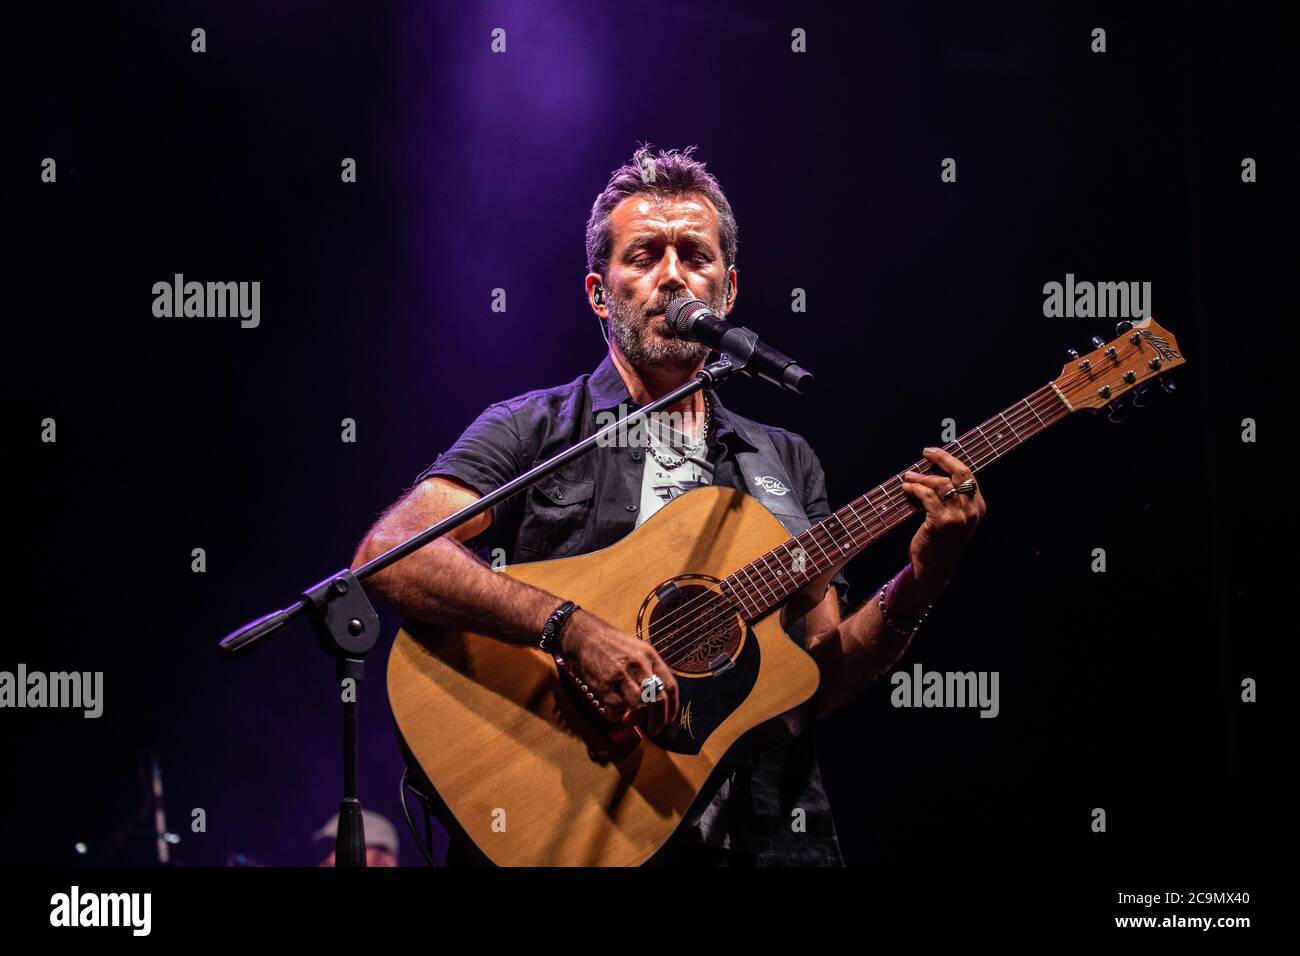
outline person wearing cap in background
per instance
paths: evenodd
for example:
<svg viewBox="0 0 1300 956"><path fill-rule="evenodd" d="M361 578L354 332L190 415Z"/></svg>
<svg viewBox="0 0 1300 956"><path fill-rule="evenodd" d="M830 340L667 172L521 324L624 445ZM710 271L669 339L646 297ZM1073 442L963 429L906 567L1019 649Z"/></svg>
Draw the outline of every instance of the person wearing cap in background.
<svg viewBox="0 0 1300 956"><path fill-rule="evenodd" d="M362 810L366 843L366 866L371 867L397 867L399 846L396 829L388 819L374 811ZM336 813L324 826L313 835L312 840L316 843L325 839L336 840L339 817ZM328 854L318 865L328 867L335 866L335 851L332 846Z"/></svg>

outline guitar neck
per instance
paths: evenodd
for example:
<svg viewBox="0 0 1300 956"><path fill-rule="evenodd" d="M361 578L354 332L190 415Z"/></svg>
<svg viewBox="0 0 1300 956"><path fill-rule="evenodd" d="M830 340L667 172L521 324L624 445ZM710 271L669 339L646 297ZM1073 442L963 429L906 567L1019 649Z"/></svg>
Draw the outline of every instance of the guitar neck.
<svg viewBox="0 0 1300 956"><path fill-rule="evenodd" d="M722 582L722 587L747 620L754 620L783 603L805 585L842 565L859 552L917 512L911 500L902 490L902 473L909 471L927 474L935 470L930 461L922 459L754 561L737 570ZM1072 408L1051 382L942 448L976 472L1072 412Z"/></svg>

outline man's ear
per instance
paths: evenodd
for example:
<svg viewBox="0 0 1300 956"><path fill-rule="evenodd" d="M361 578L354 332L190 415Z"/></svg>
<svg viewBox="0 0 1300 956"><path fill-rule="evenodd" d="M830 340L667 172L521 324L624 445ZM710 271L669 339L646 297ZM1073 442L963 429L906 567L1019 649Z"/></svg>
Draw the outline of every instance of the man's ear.
<svg viewBox="0 0 1300 956"><path fill-rule="evenodd" d="M608 323L609 316L607 301L608 294L602 277L596 273L589 273L585 281L587 297L590 307L598 319L602 336L607 346L609 342Z"/></svg>
<svg viewBox="0 0 1300 956"><path fill-rule="evenodd" d="M726 286L724 288L724 315L729 315L734 307L736 299L738 295L738 273L734 265L729 268Z"/></svg>
<svg viewBox="0 0 1300 956"><path fill-rule="evenodd" d="M585 285L588 302L595 314L603 321L608 320L607 298L608 294L602 277L596 273L590 273L586 276Z"/></svg>

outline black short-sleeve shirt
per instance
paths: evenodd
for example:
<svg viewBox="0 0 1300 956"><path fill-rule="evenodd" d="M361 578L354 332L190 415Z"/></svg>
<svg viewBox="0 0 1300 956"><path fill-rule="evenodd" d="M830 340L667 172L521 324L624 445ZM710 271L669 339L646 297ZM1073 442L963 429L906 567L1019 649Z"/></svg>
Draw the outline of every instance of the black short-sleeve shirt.
<svg viewBox="0 0 1300 956"><path fill-rule="evenodd" d="M703 835L686 820L662 858L675 862L704 862L838 865L841 861L833 820L814 754L810 731L755 756L731 777L715 821ZM466 545L511 564L591 552L612 545L634 529L641 500L644 449L611 445L592 450L530 488L494 506L491 527ZM637 407L608 355L593 372L562 386L530 392L489 406L437 460L420 474L416 482L435 476L454 478L482 496L597 430L613 414L621 415ZM746 489L734 458L737 449L753 448L753 429L766 430L808 518L815 522L831 514L821 463L805 439L785 430L757 423L728 411L714 393L708 455L714 467L714 484ZM833 578L843 610L848 608L848 584L841 571ZM792 639L803 642L802 621L790 629ZM728 849L716 848L723 832ZM791 826L796 816L803 828Z"/></svg>

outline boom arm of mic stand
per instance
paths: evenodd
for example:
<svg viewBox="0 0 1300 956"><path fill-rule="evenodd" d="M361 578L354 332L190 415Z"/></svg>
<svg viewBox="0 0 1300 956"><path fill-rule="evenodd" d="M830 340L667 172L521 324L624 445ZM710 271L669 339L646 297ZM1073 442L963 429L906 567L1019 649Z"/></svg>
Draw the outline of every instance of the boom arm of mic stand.
<svg viewBox="0 0 1300 956"><path fill-rule="evenodd" d="M457 512L358 567L351 575L358 583L385 568L552 473L570 461L589 451L611 434L676 403L705 387L716 388L738 368L726 360L712 363L701 370L694 379L653 402L618 420L510 481ZM278 633L310 608L313 602L305 596L294 603L248 623L225 637L218 646L223 656L232 657L246 653ZM313 591L342 575L335 575L314 587Z"/></svg>
<svg viewBox="0 0 1300 956"><path fill-rule="evenodd" d="M288 607L270 613L247 624L226 636L218 645L224 656L235 657L250 650L263 640L270 637L303 613L310 604L304 599Z"/></svg>
<svg viewBox="0 0 1300 956"><path fill-rule="evenodd" d="M702 369L695 379L631 414L621 418L452 515L353 570L346 568L310 587L296 602L251 622L226 636L218 647L228 658L247 653L284 629L286 625L310 610L322 648L337 659L336 679L345 686L352 680L351 692L343 695L344 738L343 755L344 796L340 808L336 841L336 863L340 866L364 866L366 855L363 818L358 793L358 715L355 685L365 677L364 657L379 639L379 619L360 582L543 478L575 458L591 450L613 432L679 402L704 387L716 387L736 369L727 361L718 361Z"/></svg>

